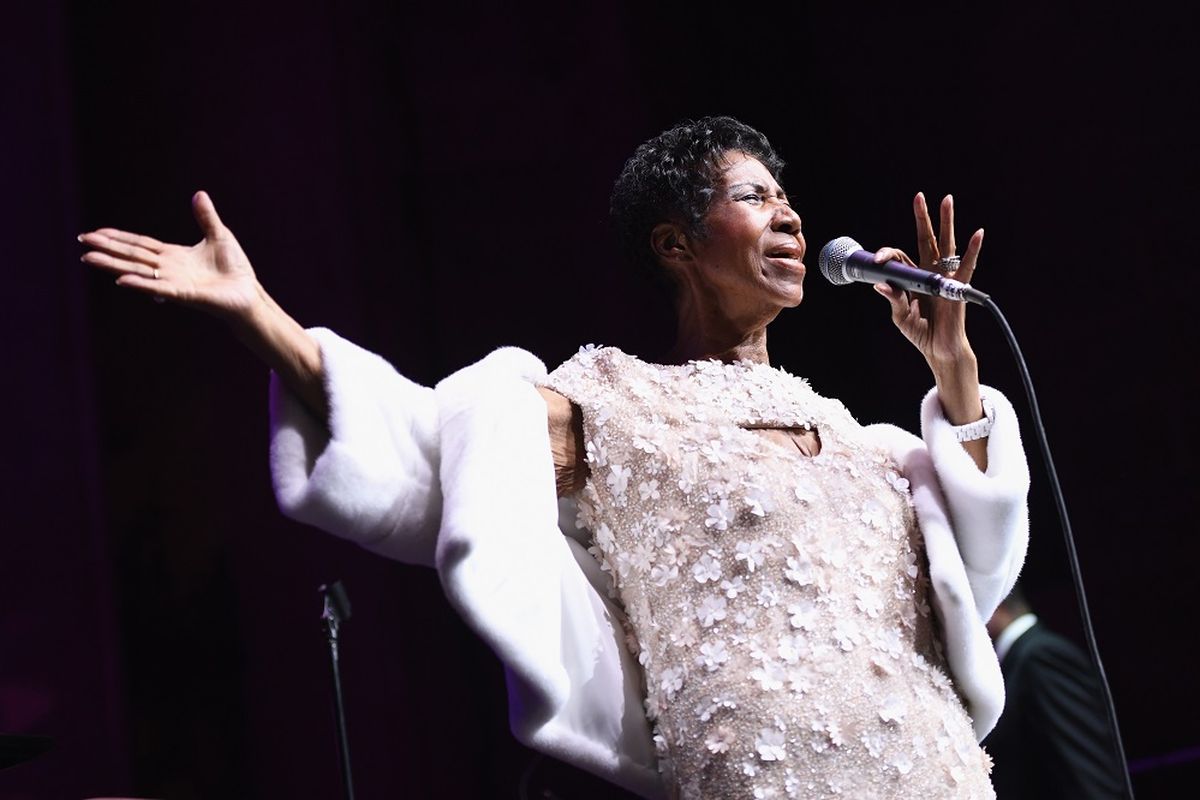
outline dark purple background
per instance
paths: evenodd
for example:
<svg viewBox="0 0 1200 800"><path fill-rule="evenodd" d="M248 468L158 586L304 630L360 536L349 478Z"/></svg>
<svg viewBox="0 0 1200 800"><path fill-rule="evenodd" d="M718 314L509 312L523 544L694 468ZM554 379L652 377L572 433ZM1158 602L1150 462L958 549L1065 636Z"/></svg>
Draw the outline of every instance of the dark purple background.
<svg viewBox="0 0 1200 800"><path fill-rule="evenodd" d="M0 798L51 798L123 793L162 797L337 797L338 785L317 584L342 577L355 607L344 637L344 676L359 797L513 797L530 755L508 736L501 669L446 606L433 573L384 561L277 515L266 472L265 372L209 319L120 291L77 263L76 231L111 224L175 241L195 241L189 194L204 187L250 254L265 286L304 324L324 324L385 355L409 376L429 383L504 343L526 346L552 365L593 340L659 356L671 333L670 310L617 262L607 238L606 207L610 183L636 144L682 117L729 112L764 130L790 163L785 177L809 236L811 268L820 244L839 234L913 249L909 204L915 190L957 197L962 237L981 224L989 230L976 283L999 299L1020 338L1036 382L1073 520L1099 638L1132 760L1200 745L1193 663L1196 543L1195 278L1195 20L1160 15L1145 3L1108 13L1089 5L981 11L783 4L636 3L481 10L458 4L177 2L105 4L49 0L8 10L0 34L3 338L7 344L0 623L0 732L53 734L53 752L0 774ZM891 326L884 301L862 286L833 289L811 269L805 304L772 327L773 359L847 402L862 420L886 419L914 428L928 372ZM1036 466L1028 588L1044 618L1079 639L1061 539L1040 468ZM1023 406L1015 372L996 326L977 308L970 327L984 377ZM565 798L613 795L566 769L540 763L530 782ZM1142 797L1164 796L1200 777L1193 762L1136 775Z"/></svg>

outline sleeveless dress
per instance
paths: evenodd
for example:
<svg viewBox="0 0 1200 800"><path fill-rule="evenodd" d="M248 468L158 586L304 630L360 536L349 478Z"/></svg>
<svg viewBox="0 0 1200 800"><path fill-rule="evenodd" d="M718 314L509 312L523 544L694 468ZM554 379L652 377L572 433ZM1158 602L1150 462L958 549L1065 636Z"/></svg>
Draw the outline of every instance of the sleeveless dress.
<svg viewBox="0 0 1200 800"><path fill-rule="evenodd" d="M553 372L545 383L581 407L589 476L578 496L579 525L593 532L592 553L612 578L614 596L626 609L626 641L645 671L645 700L668 796L687 798L995 798L988 778L991 762L975 740L969 718L947 674L929 604L927 565L908 487L897 466L838 401L816 395L805 381L764 364L698 361L679 366L651 365L613 348L587 347ZM766 438L753 428L811 428L818 433L821 451L813 458Z"/></svg>

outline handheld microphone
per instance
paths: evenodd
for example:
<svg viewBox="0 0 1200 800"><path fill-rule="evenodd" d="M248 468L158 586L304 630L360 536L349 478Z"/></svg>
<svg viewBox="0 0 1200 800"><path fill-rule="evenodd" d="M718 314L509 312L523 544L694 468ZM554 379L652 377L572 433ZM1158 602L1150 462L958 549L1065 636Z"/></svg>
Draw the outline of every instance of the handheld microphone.
<svg viewBox="0 0 1200 800"><path fill-rule="evenodd" d="M873 284L883 282L906 290L959 302L985 303L989 296L967 284L940 274L913 267L897 260L880 263L874 263L874 253L864 250L858 243L849 237L840 237L829 242L822 248L819 258L820 270L830 282L836 285L844 285L855 281Z"/></svg>

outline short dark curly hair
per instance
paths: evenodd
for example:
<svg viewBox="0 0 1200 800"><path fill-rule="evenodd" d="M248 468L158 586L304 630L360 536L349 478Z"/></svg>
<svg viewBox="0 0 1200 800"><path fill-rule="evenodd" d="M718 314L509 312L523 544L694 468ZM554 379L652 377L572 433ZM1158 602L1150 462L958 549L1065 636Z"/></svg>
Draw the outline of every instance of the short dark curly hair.
<svg viewBox="0 0 1200 800"><path fill-rule="evenodd" d="M706 234L704 220L713 198L721 172L722 159L729 151L741 151L759 160L778 182L785 164L762 133L732 117L714 116L680 123L640 145L624 166L615 183L610 200L610 213L618 244L629 263L654 275L663 275L650 243L651 230L661 222L675 220L687 225L690 233L702 237Z"/></svg>

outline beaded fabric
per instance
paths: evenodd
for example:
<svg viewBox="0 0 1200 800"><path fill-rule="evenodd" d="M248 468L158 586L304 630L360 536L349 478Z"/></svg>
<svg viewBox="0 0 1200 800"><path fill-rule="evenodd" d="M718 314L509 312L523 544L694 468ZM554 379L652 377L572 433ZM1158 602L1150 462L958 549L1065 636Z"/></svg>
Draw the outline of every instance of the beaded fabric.
<svg viewBox="0 0 1200 800"><path fill-rule="evenodd" d="M988 758L975 741L969 718L947 675L928 601L927 563L907 484L895 463L838 401L818 396L805 381L763 364L699 361L680 366L650 365L616 349L588 347L554 371L545 383L581 407L589 475L578 497L579 525L593 532L591 551L612 578L613 594L627 610L627 643L645 671L645 705L670 798L992 798ZM782 446L754 428L814 429L822 446L815 458Z"/></svg>

